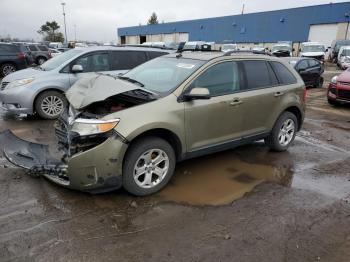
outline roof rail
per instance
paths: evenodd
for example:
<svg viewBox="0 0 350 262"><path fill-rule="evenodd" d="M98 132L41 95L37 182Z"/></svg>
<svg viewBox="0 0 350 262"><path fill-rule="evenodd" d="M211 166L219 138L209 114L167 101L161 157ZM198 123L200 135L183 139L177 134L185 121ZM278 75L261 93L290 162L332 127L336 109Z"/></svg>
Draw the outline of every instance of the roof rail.
<svg viewBox="0 0 350 262"><path fill-rule="evenodd" d="M272 56L272 54L268 52L264 51L248 50L232 50L227 52L226 52L222 55L225 56L231 56L232 54L247 53L256 54Z"/></svg>

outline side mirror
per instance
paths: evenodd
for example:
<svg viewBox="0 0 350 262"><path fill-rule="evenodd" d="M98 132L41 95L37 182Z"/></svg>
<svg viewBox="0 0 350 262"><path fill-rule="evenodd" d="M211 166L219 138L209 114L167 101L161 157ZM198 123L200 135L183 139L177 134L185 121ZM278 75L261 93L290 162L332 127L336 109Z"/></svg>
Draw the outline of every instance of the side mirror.
<svg viewBox="0 0 350 262"><path fill-rule="evenodd" d="M74 65L73 64L72 70L71 68L72 73L80 73L84 71L83 66L78 64Z"/></svg>
<svg viewBox="0 0 350 262"><path fill-rule="evenodd" d="M293 48L292 51L295 52L295 48Z"/></svg>
<svg viewBox="0 0 350 262"><path fill-rule="evenodd" d="M210 99L210 93L208 89L207 88L195 87L190 92L183 95L183 97L185 101L200 100L205 100Z"/></svg>
<svg viewBox="0 0 350 262"><path fill-rule="evenodd" d="M328 52L328 48L324 51L327 52Z"/></svg>

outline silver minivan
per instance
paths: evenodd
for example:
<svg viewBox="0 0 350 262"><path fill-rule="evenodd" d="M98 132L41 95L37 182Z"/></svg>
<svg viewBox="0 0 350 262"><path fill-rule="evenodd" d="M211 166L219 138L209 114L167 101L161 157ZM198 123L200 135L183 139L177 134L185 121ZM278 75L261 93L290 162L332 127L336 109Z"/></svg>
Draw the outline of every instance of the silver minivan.
<svg viewBox="0 0 350 262"><path fill-rule="evenodd" d="M64 94L79 78L101 72L105 74L117 75L124 73L141 64L156 57L167 54L174 51L153 48L131 47L121 47L106 46L102 47L93 47L78 49L73 49L49 60L38 67L21 70L13 73L2 79L0 87L0 101L4 110L10 113L17 114L32 114L36 113L41 117L45 119L56 119L64 109L67 102Z"/></svg>

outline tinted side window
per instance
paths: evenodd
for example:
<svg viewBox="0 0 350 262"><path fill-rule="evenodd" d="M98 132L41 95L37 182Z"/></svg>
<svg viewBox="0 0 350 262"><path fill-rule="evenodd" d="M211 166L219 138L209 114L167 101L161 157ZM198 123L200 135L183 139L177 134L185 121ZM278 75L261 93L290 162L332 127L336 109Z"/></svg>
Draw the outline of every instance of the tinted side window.
<svg viewBox="0 0 350 262"><path fill-rule="evenodd" d="M37 46L40 51L48 51L48 48L46 46L40 45L42 46Z"/></svg>
<svg viewBox="0 0 350 262"><path fill-rule="evenodd" d="M0 51L7 52L19 52L20 50L18 46L14 45L13 45L4 44L0 45Z"/></svg>
<svg viewBox="0 0 350 262"><path fill-rule="evenodd" d="M208 88L211 96L217 96L232 93L239 90L240 84L238 66L236 62L225 62L213 66L207 70L196 79L191 85L190 89L197 87Z"/></svg>
<svg viewBox="0 0 350 262"><path fill-rule="evenodd" d="M37 51L38 50L36 46L34 45L30 45L28 46L30 51Z"/></svg>
<svg viewBox="0 0 350 262"><path fill-rule="evenodd" d="M320 65L320 64L317 60L311 59L309 61L308 59L310 67L315 67Z"/></svg>
<svg viewBox="0 0 350 262"><path fill-rule="evenodd" d="M244 89L254 89L272 86L274 85L270 78L270 74L269 70L268 65L265 61L257 60L255 61L244 61L242 62L245 73L246 85L245 83Z"/></svg>
<svg viewBox="0 0 350 262"><path fill-rule="evenodd" d="M109 67L108 54L106 53L92 53L94 54L89 54L85 56L83 56L77 59L73 64L77 64L82 65L83 69L83 72L94 72L109 71Z"/></svg>
<svg viewBox="0 0 350 262"><path fill-rule="evenodd" d="M162 52L149 52L151 51L147 52L148 56L150 60L160 56L166 55L168 53Z"/></svg>
<svg viewBox="0 0 350 262"><path fill-rule="evenodd" d="M289 69L282 64L278 62L271 62L271 64L278 79L280 83L280 84L284 85L293 84L297 82L297 80L294 76L289 70ZM301 62L303 62L302 60Z"/></svg>
<svg viewBox="0 0 350 262"><path fill-rule="evenodd" d="M111 55L111 70L129 70L147 61L146 53L145 52L137 51L113 51Z"/></svg>

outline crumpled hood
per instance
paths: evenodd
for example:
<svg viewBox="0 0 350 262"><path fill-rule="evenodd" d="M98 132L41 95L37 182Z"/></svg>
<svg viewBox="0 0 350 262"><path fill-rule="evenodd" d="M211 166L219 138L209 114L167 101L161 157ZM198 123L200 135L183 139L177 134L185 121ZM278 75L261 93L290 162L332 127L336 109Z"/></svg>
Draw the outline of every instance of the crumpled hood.
<svg viewBox="0 0 350 262"><path fill-rule="evenodd" d="M36 77L42 74L44 74L48 72L31 68L27 68L27 69L20 70L12 73L6 76L2 81L7 82L12 82L18 80L32 77Z"/></svg>
<svg viewBox="0 0 350 262"><path fill-rule="evenodd" d="M66 96L70 104L77 110L82 109L91 104L95 102L102 101L112 96L129 91L136 90L142 90L150 92L138 86L128 82L124 80L119 79L109 75L95 74L91 76L84 77L79 80L66 92Z"/></svg>
<svg viewBox="0 0 350 262"><path fill-rule="evenodd" d="M305 52L300 54L302 55L300 56L309 57L314 57L323 56L326 54L323 52Z"/></svg>

